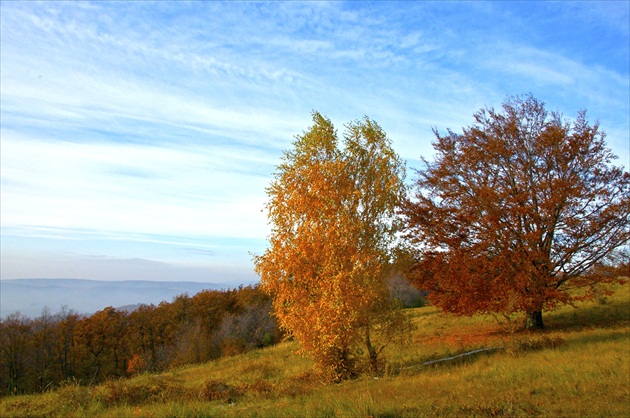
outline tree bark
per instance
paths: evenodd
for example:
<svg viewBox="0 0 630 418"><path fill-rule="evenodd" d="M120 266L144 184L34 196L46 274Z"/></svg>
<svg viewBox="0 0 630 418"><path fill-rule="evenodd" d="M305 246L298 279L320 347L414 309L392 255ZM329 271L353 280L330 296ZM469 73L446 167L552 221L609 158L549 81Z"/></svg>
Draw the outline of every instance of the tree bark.
<svg viewBox="0 0 630 418"><path fill-rule="evenodd" d="M377 372L377 354L375 349L372 345L370 339L369 332L368 330L365 343L366 343L366 347L368 351L368 356L370 364L370 368L373 373Z"/></svg>
<svg viewBox="0 0 630 418"><path fill-rule="evenodd" d="M370 366L370 370L373 374L377 375L379 374L378 359L378 353L375 347L371 344L370 330L370 326L369 321L366 326L365 343L368 351L368 355Z"/></svg>
<svg viewBox="0 0 630 418"><path fill-rule="evenodd" d="M526 312L526 319L525 328L529 330L540 330L544 329L544 325L542 315L542 310L536 310L534 311L530 311Z"/></svg>

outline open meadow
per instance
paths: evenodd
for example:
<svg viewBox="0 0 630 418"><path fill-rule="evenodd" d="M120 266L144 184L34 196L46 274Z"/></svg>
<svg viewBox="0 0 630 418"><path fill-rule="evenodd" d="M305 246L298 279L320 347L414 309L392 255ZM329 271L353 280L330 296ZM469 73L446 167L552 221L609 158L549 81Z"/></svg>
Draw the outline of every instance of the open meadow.
<svg viewBox="0 0 630 418"><path fill-rule="evenodd" d="M613 296L546 313L546 330L542 332L520 331L521 318L510 321L480 316L469 318L440 314L433 306L407 310L417 328L409 345L388 347L385 375L377 377L365 373L360 378L338 384L324 383L309 358L296 355L297 343L288 341L276 346L156 375L144 374L131 379L110 381L97 386L85 387L70 381L60 387L38 395L12 396L1 398L0 417L48 416L71 417L203 417L207 416L314 417L361 417L474 416L485 417L508 416L601 416L630 417L630 285L616 286ZM426 365L429 362L476 350L497 348Z"/></svg>

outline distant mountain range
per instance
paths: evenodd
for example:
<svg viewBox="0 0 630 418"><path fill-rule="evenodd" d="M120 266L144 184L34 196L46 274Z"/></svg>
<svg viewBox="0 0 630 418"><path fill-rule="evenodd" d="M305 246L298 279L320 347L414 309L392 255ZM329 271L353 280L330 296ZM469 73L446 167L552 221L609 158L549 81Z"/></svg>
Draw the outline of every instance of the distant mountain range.
<svg viewBox="0 0 630 418"><path fill-rule="evenodd" d="M82 314L90 314L109 306L128 309L139 304L158 304L163 301L171 302L175 296L185 293L191 296L205 289L215 290L236 287L224 284L193 282L170 282L133 280L129 281L104 281L73 279L14 279L10 280L0 280L0 315L3 319L8 315L17 311L29 317L34 318L40 315L44 307L48 307L53 314L58 312L63 305Z"/></svg>

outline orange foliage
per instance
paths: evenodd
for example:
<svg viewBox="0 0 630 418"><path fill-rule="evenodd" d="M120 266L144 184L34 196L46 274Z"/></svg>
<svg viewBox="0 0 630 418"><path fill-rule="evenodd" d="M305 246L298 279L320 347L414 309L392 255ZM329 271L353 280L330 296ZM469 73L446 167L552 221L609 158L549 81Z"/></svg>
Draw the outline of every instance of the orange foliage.
<svg viewBox="0 0 630 418"><path fill-rule="evenodd" d="M390 268L397 226L394 222L395 209L402 197L404 169L381 128L369 119L349 124L344 139L345 149L339 149L337 136L332 123L317 113L313 113L313 127L295 141L293 150L286 152L268 192L271 200L268 204L269 218L273 226L269 248L263 255L255 258L256 269L261 277L262 288L273 296L274 311L280 325L298 339L306 352L313 354L320 365L336 379L348 378L354 374L353 356L357 342L362 338L375 362L378 354L371 342L370 331L389 328L382 323L401 321L402 316L393 316L386 283Z"/></svg>
<svg viewBox="0 0 630 418"><path fill-rule="evenodd" d="M134 354L131 359L128 360L126 372L131 375L136 375L141 373L146 370L146 361L142 356L138 354Z"/></svg>
<svg viewBox="0 0 630 418"><path fill-rule="evenodd" d="M436 159L419 172L414 199L407 202L403 211L407 225L407 237L413 246L416 263L411 276L420 288L427 290L433 303L445 310L459 314L526 312L530 327L542 328L542 311L574 300L568 290L573 286L613 280L613 275L589 275L586 283L580 283L580 277L614 249L627 243L630 238L630 173L609 164L615 158L605 146L604 137L597 124L590 126L583 111L572 125L556 113L548 113L542 103L529 96L525 98L512 98L504 102L502 113L491 109L482 110L475 115L476 124L464 129L461 135L450 132L443 136L436 132Z"/></svg>

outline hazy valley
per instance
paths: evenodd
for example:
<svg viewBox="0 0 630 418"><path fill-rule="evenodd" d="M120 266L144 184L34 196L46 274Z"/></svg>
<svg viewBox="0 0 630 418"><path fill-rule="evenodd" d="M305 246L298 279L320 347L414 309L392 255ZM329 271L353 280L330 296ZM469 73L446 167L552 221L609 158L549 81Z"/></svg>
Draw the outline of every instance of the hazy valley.
<svg viewBox="0 0 630 418"><path fill-rule="evenodd" d="M8 315L17 311L32 318L39 316L43 308L47 307L54 313L60 310L63 305L82 314L90 314L109 306L120 308L130 305L145 304L158 304L162 301L170 302L172 298L180 294L186 293L193 295L202 290L206 289L215 290L233 287L226 284L191 282L141 281L137 280L121 281L105 281L74 279L13 279L15 280L0 280L0 317L4 318Z"/></svg>

